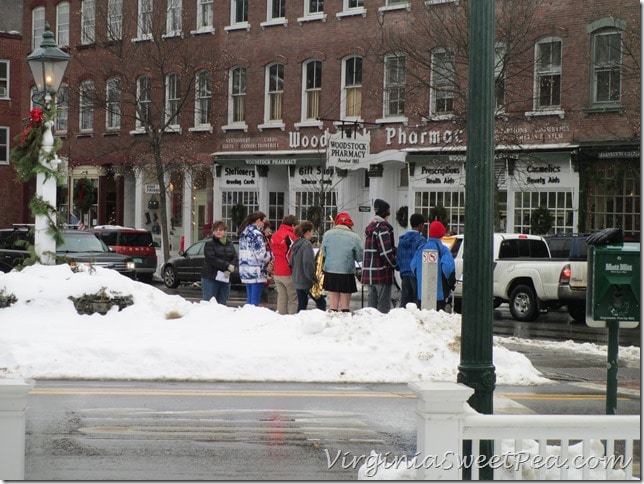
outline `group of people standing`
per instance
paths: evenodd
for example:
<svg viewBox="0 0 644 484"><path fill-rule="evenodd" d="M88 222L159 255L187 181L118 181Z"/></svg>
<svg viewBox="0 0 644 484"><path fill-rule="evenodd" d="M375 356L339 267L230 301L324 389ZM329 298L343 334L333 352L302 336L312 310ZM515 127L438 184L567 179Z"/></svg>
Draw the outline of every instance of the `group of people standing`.
<svg viewBox="0 0 644 484"><path fill-rule="evenodd" d="M282 314L294 314L306 309L311 297L319 310L327 310L325 295L312 292L312 288L321 286L328 296L328 311L350 312L351 295L357 291L356 268L362 263L361 283L368 288L368 305L386 314L392 307L391 295L396 270L400 271L401 283L401 308L411 301L420 307L422 272L422 250L435 248L439 255L437 286L437 309L444 309L448 291L441 274L447 277L454 272L454 261L450 252L440 239L445 235L446 229L440 221L430 222L428 239L422 235L426 221L422 214L413 214L410 218L411 229L400 237L399 246L395 245L393 228L387 220L390 215L390 204L377 198L374 203L375 217L365 229L364 245L360 236L353 230L354 224L348 212L339 212L334 219L334 227L325 233L320 248L313 247L314 224L306 220L298 222L295 216L286 214L277 230L272 235L265 213L257 211L249 214L239 229L239 256L226 236L226 225L222 220L213 223L213 232L204 249L205 261L202 272L202 288L204 301L214 297L219 304L225 304L230 294L230 274L237 269L242 282L246 285L247 297L246 304L258 306L268 281L273 278L277 294L277 313Z"/></svg>

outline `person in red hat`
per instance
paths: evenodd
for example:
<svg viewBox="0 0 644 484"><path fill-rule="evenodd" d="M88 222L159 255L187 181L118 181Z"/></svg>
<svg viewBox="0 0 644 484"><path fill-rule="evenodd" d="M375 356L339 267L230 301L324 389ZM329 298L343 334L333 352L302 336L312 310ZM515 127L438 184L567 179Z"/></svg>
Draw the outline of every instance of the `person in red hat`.
<svg viewBox="0 0 644 484"><path fill-rule="evenodd" d="M356 262L360 262L363 257L363 249L360 237L352 229L354 224L348 212L339 212L334 219L335 227L325 233L322 242L321 249L324 259L323 266L324 278L323 287L327 293L329 300L329 311L334 311L350 312L350 306L351 294L357 292L356 275Z"/></svg>
<svg viewBox="0 0 644 484"><path fill-rule="evenodd" d="M422 292L422 256L423 250L429 249L438 251L437 276L436 284L437 288L436 303L436 310L444 310L449 293L451 289L450 284L455 283L455 264L454 259L449 249L442 243L441 239L446 233L446 227L439 221L432 221L429 227L429 237L426 243L417 250L412 260L411 267L416 276L417 280L418 299L421 300Z"/></svg>

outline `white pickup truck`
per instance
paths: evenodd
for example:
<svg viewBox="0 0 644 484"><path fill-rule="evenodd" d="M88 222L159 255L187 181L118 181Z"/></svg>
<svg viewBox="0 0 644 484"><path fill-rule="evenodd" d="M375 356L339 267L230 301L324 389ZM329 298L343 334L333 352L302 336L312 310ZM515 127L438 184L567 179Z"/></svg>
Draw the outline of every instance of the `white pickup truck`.
<svg viewBox="0 0 644 484"><path fill-rule="evenodd" d="M552 259L548 245L543 237L523 234L494 233L493 238L493 294L495 307L504 302L508 302L512 317L518 321L535 321L542 310L561 307L562 303L558 294L560 277L567 261L563 259ZM455 260L457 283L454 293L454 307L457 312L461 310L463 282L463 259L464 241L453 246L452 253L456 252Z"/></svg>

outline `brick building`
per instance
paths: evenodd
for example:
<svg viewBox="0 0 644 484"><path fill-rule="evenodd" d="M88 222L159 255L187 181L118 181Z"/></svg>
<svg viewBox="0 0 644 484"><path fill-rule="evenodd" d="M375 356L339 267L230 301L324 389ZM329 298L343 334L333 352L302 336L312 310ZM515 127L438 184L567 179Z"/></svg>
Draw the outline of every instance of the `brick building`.
<svg viewBox="0 0 644 484"><path fill-rule="evenodd" d="M68 183L59 194L61 212L74 212L88 224L117 223L154 228L162 221L150 203L165 189L172 248L199 238L212 219L223 218L232 226L236 205L265 211L275 223L287 212L328 223L328 216L341 210L351 212L359 231L369 222L374 198L387 199L394 214L421 212L442 217L456 233L464 231L467 56L466 2L443 0L248 1L178 0L32 0L25 3L23 19L23 59L36 46L46 20L72 58L58 103L57 135L61 135ZM640 137L639 6L630 1L521 2L498 0L497 4L496 121L496 230L529 233L531 212L545 206L554 218L553 232L578 232L620 225L629 237L640 240ZM96 189L96 205L85 213L76 213L75 187L89 179ZM28 112L30 95L24 87L22 113ZM406 228L394 222L397 233Z"/></svg>
<svg viewBox="0 0 644 484"><path fill-rule="evenodd" d="M27 206L29 190L25 184L16 181L16 173L10 162L10 150L13 145L15 137L20 135L22 129L21 122L23 111L22 95L23 89L23 65L25 61L22 55L22 36L18 31L0 31L0 197L2 208L0 212L0 227L6 227L14 223L22 223L28 220L28 211Z"/></svg>

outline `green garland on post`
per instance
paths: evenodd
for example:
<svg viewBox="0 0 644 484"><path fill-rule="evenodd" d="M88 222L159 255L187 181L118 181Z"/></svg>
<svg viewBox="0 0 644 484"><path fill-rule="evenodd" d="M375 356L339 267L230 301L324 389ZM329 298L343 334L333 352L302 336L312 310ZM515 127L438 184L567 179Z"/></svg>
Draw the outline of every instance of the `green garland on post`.
<svg viewBox="0 0 644 484"><path fill-rule="evenodd" d="M17 181L28 182L39 174L43 174L46 180L53 176L58 186L63 185L63 178L57 169L57 163L52 169L51 162L56 159L56 154L63 144L60 138L54 137L53 149L47 153L42 153L43 138L48 126L52 126L55 115L55 106L44 111L38 107L30 110L29 117L24 120L25 126L21 134L14 138L19 143L11 150L10 159L15 169ZM48 234L52 236L58 245L62 242L63 238L57 218L57 210L41 197L36 194L28 204L33 217L44 216L48 218ZM23 261L22 267L38 261L34 251L33 256ZM32 252L32 248L26 247Z"/></svg>
<svg viewBox="0 0 644 484"><path fill-rule="evenodd" d="M28 181L39 173L43 173L46 179L53 176L56 180L58 185L62 184L63 180L57 169L53 169L40 162L43 137L46 129L46 123L53 123L53 119L55 114L55 109L53 108L46 112L39 108L35 108L30 111L29 117L25 119L25 126L21 134L14 139L20 143L11 150L10 158L15 168L18 180L24 182ZM45 154L45 160L47 165L56 158L56 153L62 145L60 138L54 138L54 147L49 153Z"/></svg>

